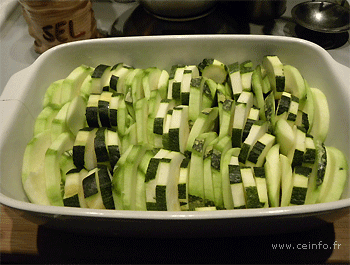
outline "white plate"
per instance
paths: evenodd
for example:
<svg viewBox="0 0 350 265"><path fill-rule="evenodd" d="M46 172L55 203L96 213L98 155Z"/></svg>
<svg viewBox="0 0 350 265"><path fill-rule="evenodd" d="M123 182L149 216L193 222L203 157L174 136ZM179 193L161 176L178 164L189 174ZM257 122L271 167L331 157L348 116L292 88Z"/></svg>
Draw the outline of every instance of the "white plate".
<svg viewBox="0 0 350 265"><path fill-rule="evenodd" d="M340 148L349 157L350 92L349 88L350 69L338 63L323 49L312 43L296 38L269 36L237 35L192 35L190 36L167 36L133 37L101 39L81 41L58 46L49 50L43 54L29 67L15 74L9 81L0 99L0 188L0 203L20 211L26 217L36 222L54 227L78 231L139 236L161 235L168 236L186 236L213 235L271 233L285 231L293 231L313 227L325 221L333 221L350 210L350 188L348 180L342 199L336 202L288 207L259 209L229 210L210 212L145 212L83 209L35 205L28 202L21 185L21 170L23 153L26 145L32 136L34 121L41 109L41 104L44 93L49 84L58 79L66 77L73 69L81 64L86 64L94 67L102 63L112 65L120 61L136 67L143 68L154 66L170 70L171 65L178 63L197 64L205 58L215 58L227 64L250 59L255 63L260 63L263 56L269 54L277 54L283 62L293 65L299 69L311 86L320 88L328 98L331 118L329 135L325 144Z"/></svg>

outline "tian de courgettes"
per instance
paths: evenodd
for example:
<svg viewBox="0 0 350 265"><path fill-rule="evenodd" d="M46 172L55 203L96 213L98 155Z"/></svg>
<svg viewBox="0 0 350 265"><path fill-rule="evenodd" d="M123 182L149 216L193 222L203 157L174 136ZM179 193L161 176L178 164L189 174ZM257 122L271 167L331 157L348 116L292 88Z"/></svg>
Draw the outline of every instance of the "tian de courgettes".
<svg viewBox="0 0 350 265"><path fill-rule="evenodd" d="M325 145L330 120L327 99L321 90L310 86L298 69L281 61L277 55L266 55L255 66L251 60L222 63L216 58L207 58L195 65L174 64L169 71L151 66L145 69L138 68L122 63L111 65L101 64L95 67L82 65L73 70L66 78L53 82L45 92L42 110L35 122L33 137L26 147L23 160L22 179L23 187L30 201L37 204L102 209L164 211L198 211L287 206L327 202L340 199L348 176L348 166L345 155L337 148Z"/></svg>

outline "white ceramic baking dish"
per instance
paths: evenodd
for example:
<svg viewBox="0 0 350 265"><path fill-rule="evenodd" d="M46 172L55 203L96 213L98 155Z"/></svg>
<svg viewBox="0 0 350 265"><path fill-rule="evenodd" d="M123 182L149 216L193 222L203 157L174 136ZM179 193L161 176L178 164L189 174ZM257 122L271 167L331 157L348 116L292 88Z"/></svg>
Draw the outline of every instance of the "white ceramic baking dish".
<svg viewBox="0 0 350 265"><path fill-rule="evenodd" d="M0 105L0 203L18 211L25 217L37 223L53 227L78 231L133 236L196 236L256 234L294 231L314 227L328 221L330 222L350 211L350 188L348 180L341 200L329 203L288 207L239 210L227 210L211 212L145 212L83 209L63 207L42 206L29 203L22 188L21 179L22 159L25 147L32 136L34 120L40 111L44 92L50 83L64 77L77 66L84 64L95 66L102 63L111 65L120 62L142 68L154 66L169 70L172 65L178 63L195 64L208 57L215 58L225 63L250 59L255 63L261 62L263 56L269 54L277 54L283 62L293 65L299 69L311 86L320 88L328 98L331 118L329 135L325 144L340 148L350 158L349 138L350 110L350 68L338 63L323 49L312 43L296 38L269 36L237 35L194 35L190 36L166 36L134 37L99 39L75 42L55 47L42 54L31 66L17 73L10 79L1 96Z"/></svg>

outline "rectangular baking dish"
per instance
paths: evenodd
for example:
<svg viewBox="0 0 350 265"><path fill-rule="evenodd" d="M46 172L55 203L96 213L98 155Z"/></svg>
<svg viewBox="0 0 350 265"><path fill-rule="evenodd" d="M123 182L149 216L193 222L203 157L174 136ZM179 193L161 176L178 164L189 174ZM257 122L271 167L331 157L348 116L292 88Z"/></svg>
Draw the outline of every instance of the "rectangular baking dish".
<svg viewBox="0 0 350 265"><path fill-rule="evenodd" d="M26 145L32 136L34 122L42 107L42 101L46 88L54 81L65 77L77 66L84 64L95 67L99 64L107 64L112 65L121 62L140 68L156 66L162 69L170 70L171 65L179 63L188 64L197 64L205 58L215 58L227 64L237 61L252 60L254 64L260 63L263 56L270 54L278 55L283 62L297 67L312 87L320 88L327 97L331 116L329 133L326 143L342 150L348 159L350 158L349 138L350 110L350 67L338 63L323 49L317 45L297 38L270 36L238 35L192 35L188 36L156 36L95 39L64 44L53 48L44 53L30 66L12 76L5 88L0 100L0 203L14 209L33 222L61 229L90 233L109 234L132 236L195 236L256 234L295 231L311 228L326 222L331 222L350 211L350 188L348 180L341 201L311 205L271 208L234 210L226 210L211 212L147 212L87 209L37 205L29 203L23 190L21 180L22 159Z"/></svg>

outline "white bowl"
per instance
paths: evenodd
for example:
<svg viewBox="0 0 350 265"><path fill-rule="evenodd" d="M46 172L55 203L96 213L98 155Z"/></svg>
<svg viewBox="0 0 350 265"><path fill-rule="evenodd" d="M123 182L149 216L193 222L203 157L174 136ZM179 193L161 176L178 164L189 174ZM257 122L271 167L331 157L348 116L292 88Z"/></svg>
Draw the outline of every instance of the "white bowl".
<svg viewBox="0 0 350 265"><path fill-rule="evenodd" d="M198 63L204 58L213 57L225 63L250 59L255 63L261 62L263 56L269 54L277 54L283 62L293 65L299 69L311 86L320 88L328 98L331 118L329 135L325 144L338 147L350 158L349 134L350 114L350 69L334 61L327 51L310 42L295 38L270 36L238 35L192 35L190 36L167 36L133 37L100 39L81 41L57 46L44 53L29 67L15 74L9 81L0 99L0 203L16 210L34 222L52 227L78 231L133 236L194 236L254 234L271 233L306 229L322 224L326 221L332 222L350 210L350 188L348 180L341 200L335 202L291 207L214 211L216 212L146 212L85 209L36 205L28 202L21 184L21 170L23 153L26 145L32 136L34 121L41 109L41 104L45 90L51 82L65 77L76 67L82 64L93 66L103 63L112 65L121 62L141 68L156 66L169 70L172 65L177 63L194 64Z"/></svg>

